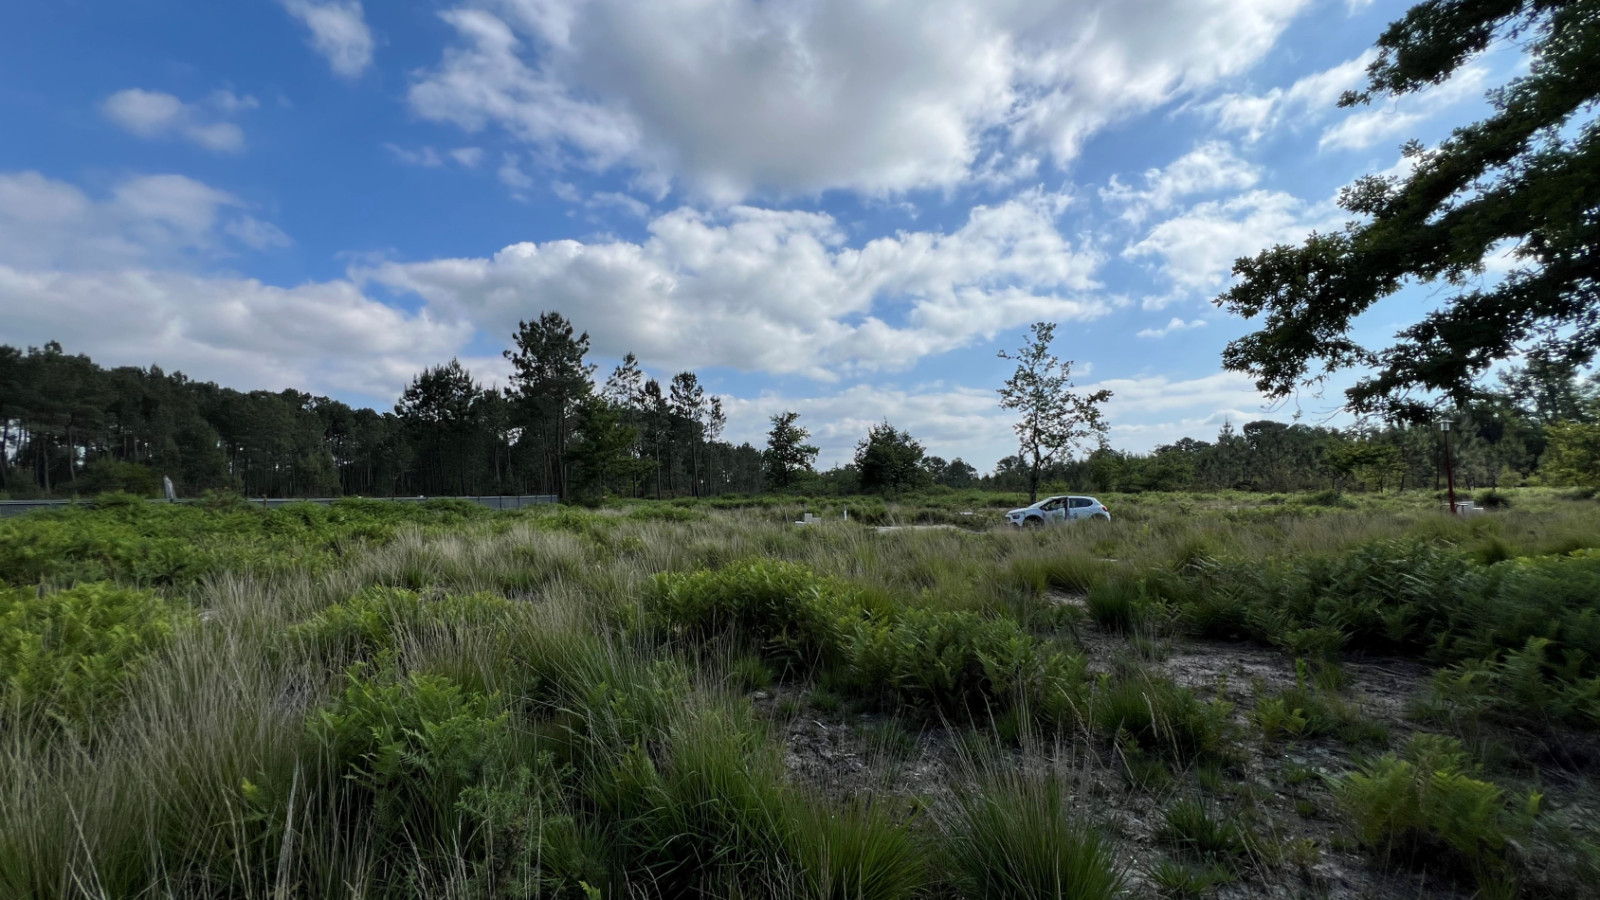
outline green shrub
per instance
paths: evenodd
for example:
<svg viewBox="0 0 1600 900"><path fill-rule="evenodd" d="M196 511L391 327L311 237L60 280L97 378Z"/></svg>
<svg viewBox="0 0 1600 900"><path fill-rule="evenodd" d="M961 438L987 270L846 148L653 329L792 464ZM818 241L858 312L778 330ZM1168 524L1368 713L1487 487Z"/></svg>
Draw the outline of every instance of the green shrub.
<svg viewBox="0 0 1600 900"><path fill-rule="evenodd" d="M1550 639L1531 637L1522 649L1484 660L1470 660L1436 672L1430 684L1431 706L1471 720L1486 715L1509 722L1554 721L1585 729L1600 729L1600 677L1581 678L1577 674L1584 660L1580 656L1559 667L1546 658Z"/></svg>
<svg viewBox="0 0 1600 900"><path fill-rule="evenodd" d="M358 812L369 809L384 838L403 839L424 853L448 847L460 821L458 802L464 790L478 785L506 756L511 738L507 713L497 710L494 698L466 692L446 678L418 673L405 678L356 666L347 674L344 688L327 707L312 712L307 734L330 767L329 773Z"/></svg>
<svg viewBox="0 0 1600 900"><path fill-rule="evenodd" d="M1204 895L1216 886L1232 882L1236 877L1227 867L1217 864L1210 864L1200 868L1196 868L1171 860L1161 860L1149 869L1148 876L1162 897L1177 898L1196 898Z"/></svg>
<svg viewBox="0 0 1600 900"><path fill-rule="evenodd" d="M640 745L622 749L610 771L591 779L586 786L610 834L614 870L627 882L664 897L691 896L702 886L756 892L764 880L784 868L794 837L793 797L786 785L782 761L749 720L717 707L694 710L666 725L661 746L653 754Z"/></svg>
<svg viewBox="0 0 1600 900"><path fill-rule="evenodd" d="M1364 763L1355 771L1331 780L1332 791L1362 844L1385 858L1392 855L1411 860L1441 857L1485 881L1499 877L1510 864L1504 854L1508 844L1527 832L1539 810L1540 794L1530 794L1521 803L1511 804L1501 788L1477 777L1458 741L1440 735L1418 734L1410 740L1402 757L1388 753Z"/></svg>
<svg viewBox="0 0 1600 900"><path fill-rule="evenodd" d="M719 570L688 573L666 573L656 576L653 591L647 596L647 611L655 622L670 633L698 640L725 629L736 629L761 640L765 654L784 668L809 669L819 664L843 663L853 629L868 613L868 595L841 582L820 577L801 565L765 560L736 564Z"/></svg>
<svg viewBox="0 0 1600 900"><path fill-rule="evenodd" d="M32 588L0 589L0 707L76 721L88 719L112 705L125 682L149 654L166 643L178 627L194 619L186 609L151 592L96 583L46 593Z"/></svg>
<svg viewBox="0 0 1600 900"><path fill-rule="evenodd" d="M944 854L965 896L985 900L1109 900L1122 894L1123 877L1107 839L1074 815L1066 787L1055 773L1035 774L1011 771L981 775L976 786L956 790L945 825Z"/></svg>
<svg viewBox="0 0 1600 900"><path fill-rule="evenodd" d="M974 613L911 608L888 622L867 624L859 628L852 645L850 672L859 690L887 693L901 703L935 708L948 714L983 717L1009 709L1015 703L1036 698L1041 713L1060 711L1061 693L1074 691L1082 682L1083 658L1049 649L1008 619L985 620Z"/></svg>

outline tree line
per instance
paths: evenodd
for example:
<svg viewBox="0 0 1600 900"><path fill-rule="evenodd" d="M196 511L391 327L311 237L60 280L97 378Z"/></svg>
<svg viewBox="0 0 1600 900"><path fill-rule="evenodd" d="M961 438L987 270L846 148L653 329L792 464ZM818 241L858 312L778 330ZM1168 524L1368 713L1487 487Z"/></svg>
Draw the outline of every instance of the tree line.
<svg viewBox="0 0 1600 900"><path fill-rule="evenodd" d="M694 372L680 372L665 384L644 376L632 354L602 386L594 384L588 337L558 313L549 312L520 324L506 355L513 368L510 386L486 387L455 359L416 374L391 411L382 412L295 390L239 391L152 366L105 368L54 343L26 350L0 345L0 493L15 498L62 496L120 490L155 495L166 475L184 495L220 490L267 497L517 494L672 496L759 492L762 486L763 453L753 447L719 440L726 421L721 398L708 395Z"/></svg>
<svg viewBox="0 0 1600 900"><path fill-rule="evenodd" d="M164 474L186 495L213 490L272 497L555 494L565 498L714 496L772 491L817 494L900 493L933 487L995 489L1037 495L1041 485L1078 491L1223 490L1276 491L1439 488L1446 440L1435 422L1340 429L1266 420L1224 426L1213 442L1186 438L1139 455L1110 448L1097 406L1110 395L1073 395L1069 363L1049 355L1050 327L1041 322L1015 355L1019 371L999 390L1001 407L1017 412L1020 451L984 474L965 460L929 455L916 437L886 421L869 429L850 462L819 473L813 464L819 452L793 410L773 415L765 449L721 440L727 421L722 398L707 393L694 372L679 372L662 385L629 353L602 383L588 360L589 338L556 312L520 324L506 355L514 370L509 387L487 388L456 360L417 373L390 412L380 412L293 390L241 392L152 367L104 368L53 343L23 351L0 345L0 492L15 497L91 494L112 489L157 494ZM1534 357L1500 375L1497 388L1442 414L1453 422L1448 444L1458 486L1467 489L1518 485L1531 480L1600 486L1600 375L1584 375L1576 366Z"/></svg>

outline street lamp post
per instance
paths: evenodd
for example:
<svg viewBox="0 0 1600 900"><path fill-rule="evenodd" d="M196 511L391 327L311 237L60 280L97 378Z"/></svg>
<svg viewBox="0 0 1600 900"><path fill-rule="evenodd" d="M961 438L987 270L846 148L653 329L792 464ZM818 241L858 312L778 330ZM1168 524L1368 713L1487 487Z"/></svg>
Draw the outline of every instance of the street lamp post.
<svg viewBox="0 0 1600 900"><path fill-rule="evenodd" d="M1454 515L1458 514L1453 483L1453 470L1450 452L1450 433L1452 422L1447 419L1442 419L1439 424L1440 429L1443 436L1447 482L1447 489L1450 512Z"/></svg>

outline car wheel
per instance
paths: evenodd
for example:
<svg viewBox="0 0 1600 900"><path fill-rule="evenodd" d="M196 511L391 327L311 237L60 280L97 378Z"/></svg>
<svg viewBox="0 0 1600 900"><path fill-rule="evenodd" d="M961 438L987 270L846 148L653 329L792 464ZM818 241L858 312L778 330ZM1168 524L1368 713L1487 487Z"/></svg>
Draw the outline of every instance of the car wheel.
<svg viewBox="0 0 1600 900"><path fill-rule="evenodd" d="M1029 517L1023 521L1023 526L1029 528L1038 528L1043 526L1043 519L1036 517Z"/></svg>

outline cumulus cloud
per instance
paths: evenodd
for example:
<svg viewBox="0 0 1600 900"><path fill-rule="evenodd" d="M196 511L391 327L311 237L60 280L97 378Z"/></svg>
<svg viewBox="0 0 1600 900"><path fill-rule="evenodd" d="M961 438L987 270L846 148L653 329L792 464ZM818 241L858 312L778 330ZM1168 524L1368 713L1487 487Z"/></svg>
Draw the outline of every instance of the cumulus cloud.
<svg viewBox="0 0 1600 900"><path fill-rule="evenodd" d="M1237 190L1253 186L1260 177L1257 167L1237 157L1226 142L1212 141L1203 144L1163 169L1149 169L1143 176L1143 186L1137 187L1122 183L1115 175L1100 193L1101 198L1110 205L1120 207L1122 218L1137 225L1152 213L1169 209L1180 199L1195 195Z"/></svg>
<svg viewBox="0 0 1600 900"><path fill-rule="evenodd" d="M57 339L74 352L85 352L106 365L157 363L242 388L295 387L360 394L384 402L419 368L446 358L471 339L471 323L439 319L427 310L410 314L364 296L356 285L344 280L282 288L243 278L195 273L187 269L232 253L234 247L268 248L289 242L281 230L244 212L242 203L227 193L180 175L148 175L125 179L100 198L34 172L0 173L0 342L24 347Z"/></svg>
<svg viewBox="0 0 1600 900"><path fill-rule="evenodd" d="M1186 321L1180 317L1173 317L1166 325L1159 328L1145 328L1136 333L1139 338L1160 338L1175 332L1205 327L1208 323L1204 320L1197 318L1190 321Z"/></svg>
<svg viewBox="0 0 1600 900"><path fill-rule="evenodd" d="M568 240L513 245L490 257L387 264L361 270L358 276L420 296L434 308L454 310L491 333L510 333L517 322L546 307L564 311L593 336L596 353L615 357L630 351L672 367L724 366L832 380L862 372L901 369L928 355L949 351L1029 321L1083 321L1108 313L1110 305L1094 295L1099 254L1065 239L1054 225L1058 199L1035 191L994 207L974 207L966 223L953 233L903 232L850 247L836 220L825 214L738 206L714 215L682 207L649 221L647 240L586 243Z"/></svg>
<svg viewBox="0 0 1600 900"><path fill-rule="evenodd" d="M152 364L244 389L288 387L360 395L382 406L421 368L448 358L471 338L470 324L434 320L426 311L411 315L364 296L352 283L338 281L280 288L252 280L143 269L75 273L18 269L0 262L0 306L8 311L0 325L0 342L26 346L56 339L73 352L85 352L105 365Z"/></svg>
<svg viewBox="0 0 1600 900"><path fill-rule="evenodd" d="M1275 243L1296 244L1311 231L1336 229L1342 220L1332 200L1312 204L1282 191L1253 190L1227 199L1203 202L1153 227L1144 238L1122 251L1125 258L1154 260L1159 273L1170 282L1174 290L1168 295L1146 298L1146 308L1158 308L1175 299L1202 291L1213 292L1227 285L1233 261L1242 256L1252 256Z"/></svg>
<svg viewBox="0 0 1600 900"><path fill-rule="evenodd" d="M359 0L281 0L285 9L309 30L311 46L327 60L334 72L342 77L353 78L362 74L372 62L374 39L365 21L363 8Z"/></svg>
<svg viewBox="0 0 1600 900"><path fill-rule="evenodd" d="M214 259L231 255L235 241L256 250L286 245L290 240L278 227L250 216L238 197L181 175L134 176L116 184L105 198L94 200L77 187L33 172L0 173L0 262L30 268L105 269L136 265L169 265L192 259Z"/></svg>
<svg viewBox="0 0 1600 900"><path fill-rule="evenodd" d="M476 0L440 13L457 35L436 66L419 73L408 96L416 114L476 132L493 126L540 148L541 153L597 169L630 166L644 183L663 185L680 178L702 196L732 202L762 188L789 195L843 187L875 195L957 184L980 176L1001 183L1033 173L1042 155L1062 164L1072 159L1085 139L1106 124L1194 92L1252 64L1268 49L1306 0L1050 0L892 0L882 3L794 0L668 0L644 5L614 0Z"/></svg>
<svg viewBox="0 0 1600 900"><path fill-rule="evenodd" d="M1335 112L1338 99L1344 91L1355 89L1364 83L1366 69L1376 57L1374 50L1325 70L1302 77L1288 88L1275 88L1263 94L1229 93L1199 107L1214 116L1221 129L1242 134L1247 141L1256 141L1269 132L1320 120Z"/></svg>
<svg viewBox="0 0 1600 900"><path fill-rule="evenodd" d="M129 133L148 139L182 139L214 151L237 152L245 148L243 129L224 117L259 106L255 97L234 95L231 91L217 91L200 101L187 103L168 93L132 88L113 93L102 102L101 111L106 117Z"/></svg>

